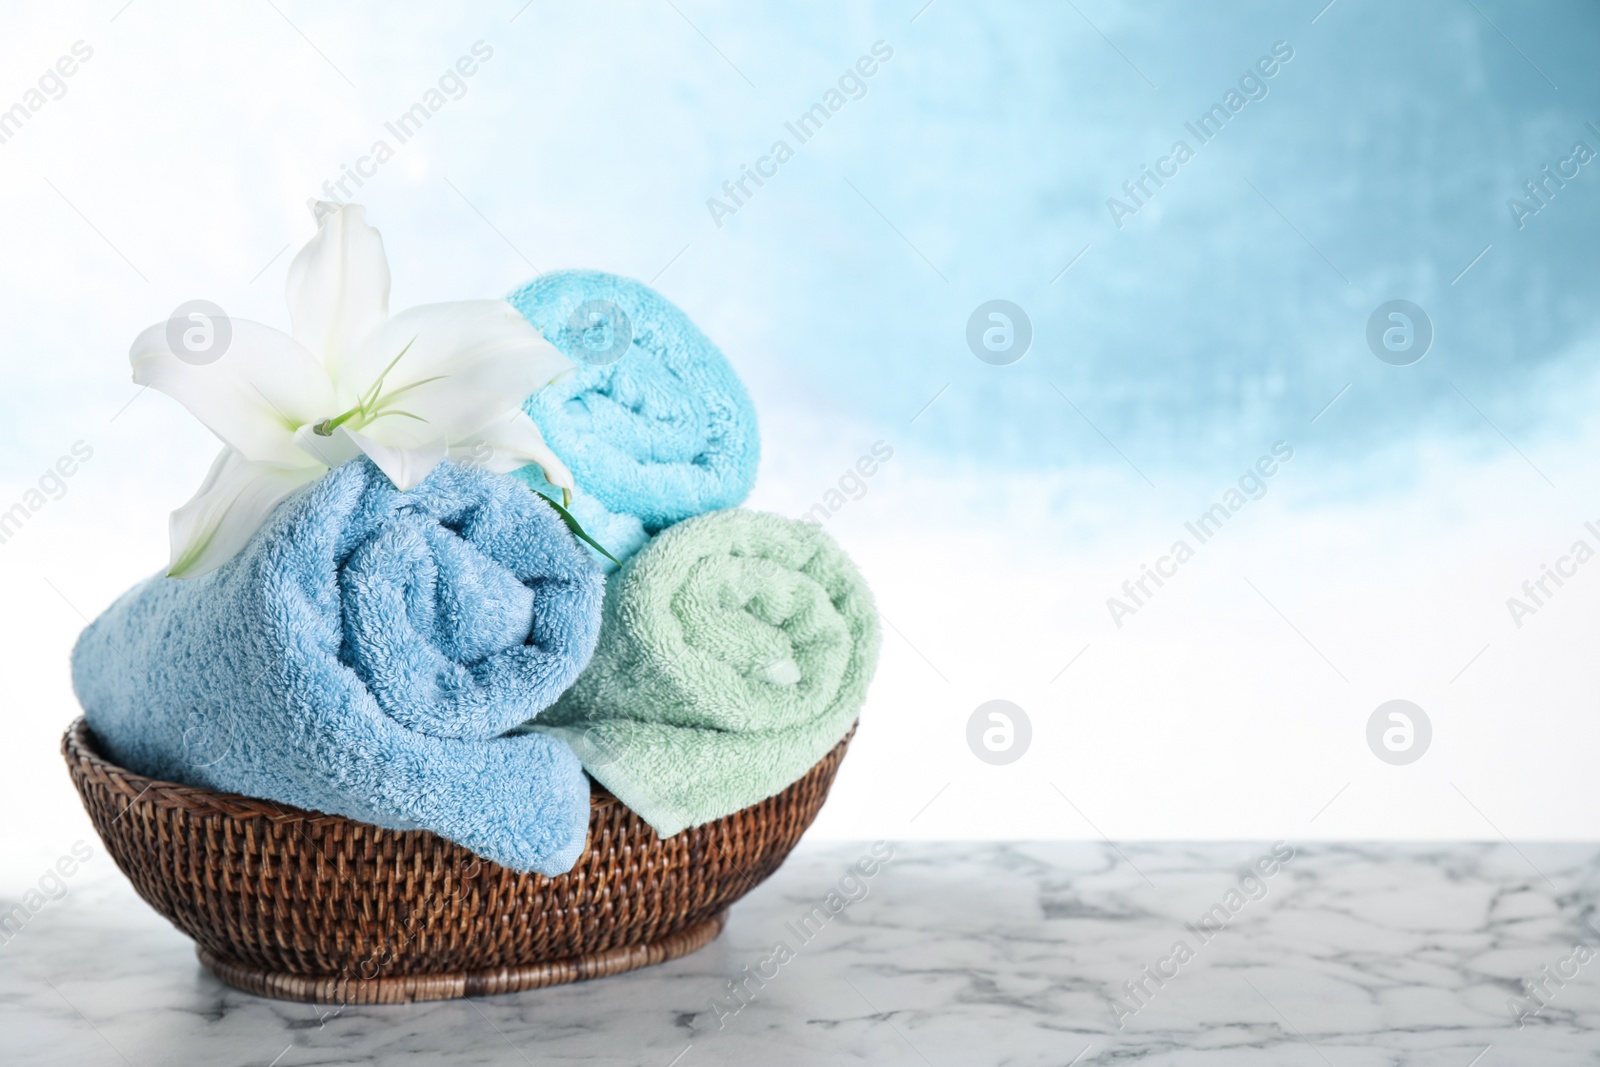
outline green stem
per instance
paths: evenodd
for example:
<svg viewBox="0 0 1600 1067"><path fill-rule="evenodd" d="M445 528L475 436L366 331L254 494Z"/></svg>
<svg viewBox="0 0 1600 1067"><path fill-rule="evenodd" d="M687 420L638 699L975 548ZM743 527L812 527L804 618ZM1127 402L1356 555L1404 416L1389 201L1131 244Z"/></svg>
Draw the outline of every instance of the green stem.
<svg viewBox="0 0 1600 1067"><path fill-rule="evenodd" d="M587 533L578 521L563 505L535 490L535 494L543 499L553 507L572 533L579 539L592 547L607 559L621 568L622 563ZM570 504L570 493L563 487L563 497Z"/></svg>

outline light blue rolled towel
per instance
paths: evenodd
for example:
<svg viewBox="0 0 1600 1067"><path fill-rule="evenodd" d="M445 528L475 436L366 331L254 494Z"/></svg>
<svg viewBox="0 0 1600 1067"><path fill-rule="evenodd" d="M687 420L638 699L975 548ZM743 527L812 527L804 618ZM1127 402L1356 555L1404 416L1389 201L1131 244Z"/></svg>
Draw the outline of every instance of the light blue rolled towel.
<svg viewBox="0 0 1600 1067"><path fill-rule="evenodd" d="M418 487L401 493L365 458L344 465L281 504L241 554L211 574L185 580L155 576L126 593L82 634L73 653L73 682L91 728L109 758L144 775L291 804L397 829L426 828L504 866L552 875L568 870L582 851L589 818L589 784L569 747L542 735L501 736L551 703L586 667L597 641L604 580L554 511L510 477L444 462Z"/></svg>
<svg viewBox="0 0 1600 1067"><path fill-rule="evenodd" d="M721 352L678 307L637 281L598 271L566 271L540 276L506 298L554 345L577 363L575 375L532 394L524 405L552 449L570 467L578 487L614 515L633 516L650 533L695 515L742 504L753 485L760 452L756 416L747 392Z"/></svg>

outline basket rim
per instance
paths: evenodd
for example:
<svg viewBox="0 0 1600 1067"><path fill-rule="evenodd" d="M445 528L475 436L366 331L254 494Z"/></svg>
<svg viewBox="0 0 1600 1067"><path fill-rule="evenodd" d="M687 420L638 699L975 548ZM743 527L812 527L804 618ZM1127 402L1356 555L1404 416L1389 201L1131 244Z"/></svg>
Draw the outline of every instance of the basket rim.
<svg viewBox="0 0 1600 1067"><path fill-rule="evenodd" d="M193 814L212 814L230 817L261 818L277 821L351 820L346 816L300 808L284 803L149 777L127 769L112 761L100 751L95 735L85 716L80 714L72 722L62 736L60 751L66 760L78 764L85 775L102 783L128 799L129 808L135 803L148 803L164 809L181 809ZM590 781L590 803L591 817L598 810L622 803L591 776Z"/></svg>
<svg viewBox="0 0 1600 1067"><path fill-rule="evenodd" d="M85 715L76 716L62 736L60 751L66 760L77 765L84 777L100 783L126 799L126 808L131 810L135 804L147 804L169 810L182 810L194 815L218 815L230 818L262 818L276 822L355 822L347 816L303 809L289 804L148 777L126 769L103 755ZM587 776L590 784L590 819L612 808L632 811L592 776ZM859 719L807 774L812 774L829 756L851 744L859 724ZM393 833L429 832L421 829Z"/></svg>

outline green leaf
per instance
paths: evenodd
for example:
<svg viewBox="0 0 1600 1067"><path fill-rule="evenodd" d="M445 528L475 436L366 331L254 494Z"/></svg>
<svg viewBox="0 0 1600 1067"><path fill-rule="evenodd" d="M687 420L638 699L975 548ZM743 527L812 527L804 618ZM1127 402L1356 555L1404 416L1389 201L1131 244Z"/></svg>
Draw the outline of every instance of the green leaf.
<svg viewBox="0 0 1600 1067"><path fill-rule="evenodd" d="M531 490L537 496L543 499L554 508L572 533L579 539L592 547L606 558L618 566L622 567L622 562L610 553L600 544L584 531L580 523L564 506L548 496L535 490Z"/></svg>

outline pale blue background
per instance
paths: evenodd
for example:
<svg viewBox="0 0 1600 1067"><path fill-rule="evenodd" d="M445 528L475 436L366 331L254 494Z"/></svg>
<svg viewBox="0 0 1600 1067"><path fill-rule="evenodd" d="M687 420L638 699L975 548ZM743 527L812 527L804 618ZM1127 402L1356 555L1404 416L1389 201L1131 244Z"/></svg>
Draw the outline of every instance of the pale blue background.
<svg viewBox="0 0 1600 1067"><path fill-rule="evenodd" d="M651 279L724 346L762 410L765 457L753 504L799 516L879 439L895 456L828 525L872 578L887 624L884 664L853 754L817 833L840 836L1594 836L1600 816L1591 781L1600 577L1585 575L1519 629L1504 603L1600 516L1593 472L1599 164L1592 164L1519 232L1505 201L1600 119L1600 16L1591 4L1317 2L1231 5L920 2L749 6L703 0L573 5L243 5L111 1L7 12L0 45L0 106L81 38L96 55L0 154L5 224L0 266L0 508L79 438L97 451L69 488L0 551L1 633L13 744L0 751L0 831L46 859L83 827L51 748L73 710L64 657L83 621L165 558L165 515L197 486L216 444L180 407L128 384L126 347L138 330L193 297L284 327L283 270L312 227L304 205L480 38L495 56L361 192L394 266L394 306L505 293L538 270L586 266ZM1270 487L1133 620L1116 629L1104 603L1279 438L1297 449ZM1280 39L1296 57L1120 232L1104 205ZM705 204L880 39L895 57L721 229ZM1364 747L1366 716L1394 697L1416 700L1434 717L1434 751L1407 769L1380 764ZM1379 363L1363 341L1372 308L1396 296L1420 303L1437 329L1431 354L1407 369ZM966 716L993 698L1014 699L1033 717L1034 749L1006 769L983 766L965 749ZM1013 367L980 363L963 340L972 308L998 296L1028 310L1034 347Z"/></svg>

